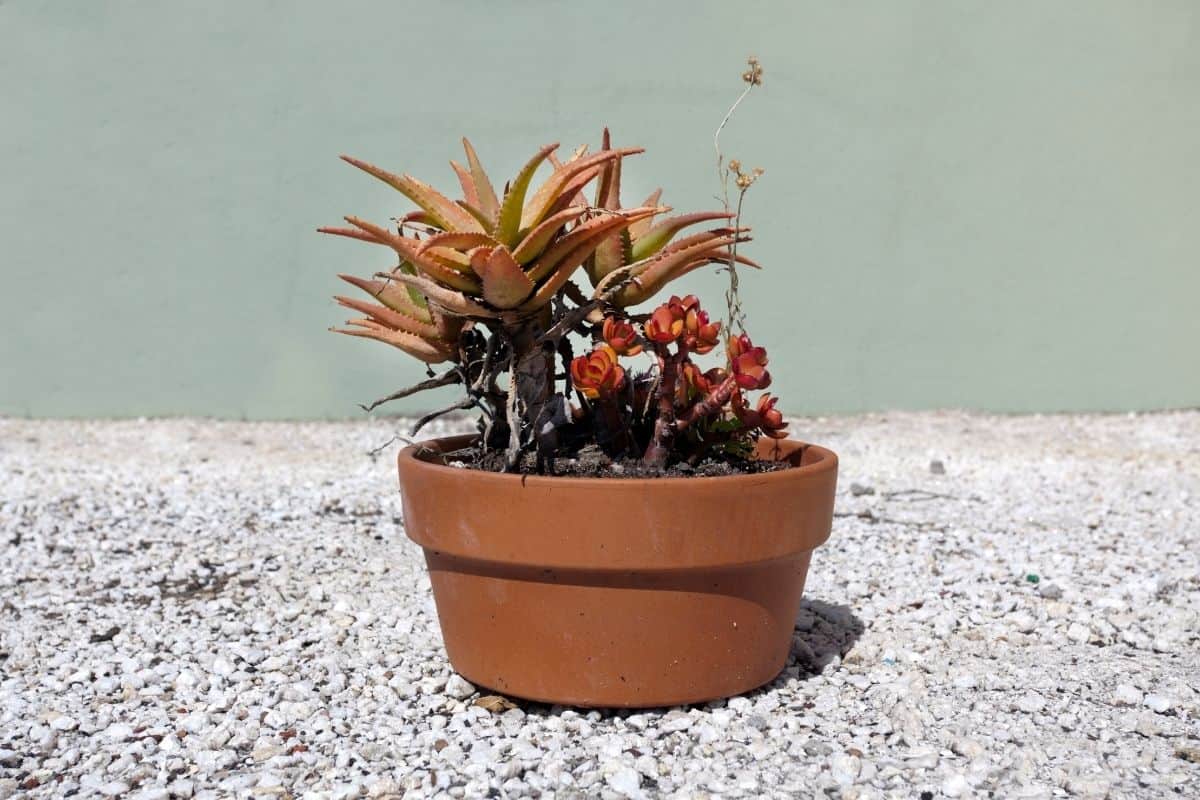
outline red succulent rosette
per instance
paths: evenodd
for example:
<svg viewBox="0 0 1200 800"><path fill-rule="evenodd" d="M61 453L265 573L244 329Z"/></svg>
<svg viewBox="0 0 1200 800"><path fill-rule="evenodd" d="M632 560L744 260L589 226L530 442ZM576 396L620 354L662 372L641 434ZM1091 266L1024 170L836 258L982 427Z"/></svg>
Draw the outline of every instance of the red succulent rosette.
<svg viewBox="0 0 1200 800"><path fill-rule="evenodd" d="M587 398L594 399L614 393L623 386L625 376L624 369L619 365L617 353L608 344L600 344L590 354L573 359L570 368L572 380L576 389Z"/></svg>
<svg viewBox="0 0 1200 800"><path fill-rule="evenodd" d="M766 368L768 361L765 348L754 346L748 335L744 334L731 338L728 346L730 365L738 386L744 389L765 389L770 385L771 377Z"/></svg>
<svg viewBox="0 0 1200 800"><path fill-rule="evenodd" d="M735 416L748 428L757 428L766 436L776 439L781 439L787 436L786 423L781 412L775 407L778 400L769 393L765 393L759 397L755 408L751 409L747 405L741 392L737 391L732 396L731 403Z"/></svg>
<svg viewBox="0 0 1200 800"><path fill-rule="evenodd" d="M640 338L634 326L627 320L608 315L604 320L602 328L602 335L604 340L618 355L633 356L640 354L643 348Z"/></svg>

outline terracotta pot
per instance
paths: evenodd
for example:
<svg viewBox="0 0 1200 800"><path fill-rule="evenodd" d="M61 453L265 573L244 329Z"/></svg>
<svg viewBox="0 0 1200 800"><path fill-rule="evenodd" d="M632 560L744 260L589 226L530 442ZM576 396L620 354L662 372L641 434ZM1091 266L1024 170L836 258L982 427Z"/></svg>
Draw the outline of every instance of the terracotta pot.
<svg viewBox="0 0 1200 800"><path fill-rule="evenodd" d="M793 441L761 441L759 457L788 459L795 467L763 474L704 478L598 479L501 474L444 466L439 455L465 446L472 437L455 437L409 446L398 455L406 534L424 548L447 654L454 669L473 683L510 696L575 706L650 707L700 702L745 692L772 680L785 665L812 551L829 538L838 464L834 452Z"/></svg>

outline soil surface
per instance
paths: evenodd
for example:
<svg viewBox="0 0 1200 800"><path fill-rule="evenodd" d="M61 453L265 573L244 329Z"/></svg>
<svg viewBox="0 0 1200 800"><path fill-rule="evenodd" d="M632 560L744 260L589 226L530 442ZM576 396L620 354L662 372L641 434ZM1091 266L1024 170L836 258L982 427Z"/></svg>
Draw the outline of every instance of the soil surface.
<svg viewBox="0 0 1200 800"><path fill-rule="evenodd" d="M555 459L552 466L539 473L534 454L526 454L521 463L518 472L531 475L541 474L572 477L595 478L713 477L765 473L790 468L790 463L741 458L727 454L716 454L695 464L679 462L659 468L647 465L635 458L611 458L596 446L588 446L573 457ZM505 472L505 452L498 450L484 450L478 446L450 453L447 462L457 466L484 471Z"/></svg>

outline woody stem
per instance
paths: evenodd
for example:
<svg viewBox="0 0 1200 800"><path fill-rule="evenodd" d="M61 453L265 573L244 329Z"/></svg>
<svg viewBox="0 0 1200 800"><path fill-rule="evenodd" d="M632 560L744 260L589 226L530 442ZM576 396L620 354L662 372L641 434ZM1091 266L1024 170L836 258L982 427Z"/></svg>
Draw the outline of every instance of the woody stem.
<svg viewBox="0 0 1200 800"><path fill-rule="evenodd" d="M728 401L737 385L734 377L730 376L701 400L696 403L675 421L675 431L683 431L696 421L720 412Z"/></svg>

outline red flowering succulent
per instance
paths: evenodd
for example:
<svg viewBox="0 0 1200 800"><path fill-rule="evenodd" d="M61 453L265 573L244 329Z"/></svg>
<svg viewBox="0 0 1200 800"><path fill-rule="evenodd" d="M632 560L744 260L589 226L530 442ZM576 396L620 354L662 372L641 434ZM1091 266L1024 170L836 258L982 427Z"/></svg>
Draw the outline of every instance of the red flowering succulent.
<svg viewBox="0 0 1200 800"><path fill-rule="evenodd" d="M586 397L593 399L613 394L624 385L626 371L619 365L617 354L614 349L606 344L599 344L589 355L576 357L571 363L571 375L574 386Z"/></svg>

